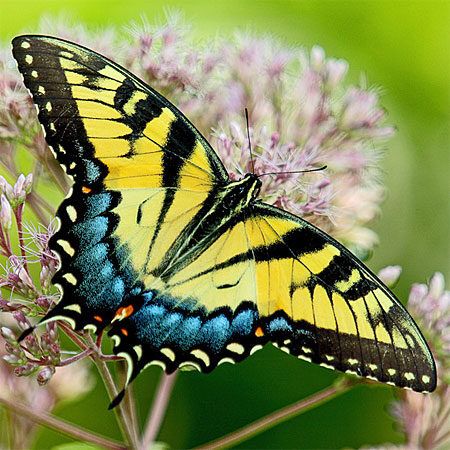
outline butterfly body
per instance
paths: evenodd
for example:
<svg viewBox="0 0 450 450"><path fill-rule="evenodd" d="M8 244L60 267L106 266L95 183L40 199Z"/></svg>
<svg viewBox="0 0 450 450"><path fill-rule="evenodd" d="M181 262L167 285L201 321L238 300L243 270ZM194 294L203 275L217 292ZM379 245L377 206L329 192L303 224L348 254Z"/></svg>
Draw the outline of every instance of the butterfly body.
<svg viewBox="0 0 450 450"><path fill-rule="evenodd" d="M437 380L433 358L422 335L404 307L379 279L342 245L301 218L258 200L261 181L253 173L232 182L215 152L197 130L170 102L123 68L92 51L69 42L45 36L20 36L13 40L13 52L38 110L48 143L55 156L74 181L73 190L56 211L62 226L51 239L50 246L61 258L61 267L52 280L62 291L62 299L43 320L66 319L75 330L88 329L98 333L107 327L115 343L114 352L128 360L127 384L148 364L161 365L168 373L187 366L207 373L223 362L239 362L269 342L299 358L327 367L420 391L433 391Z"/></svg>

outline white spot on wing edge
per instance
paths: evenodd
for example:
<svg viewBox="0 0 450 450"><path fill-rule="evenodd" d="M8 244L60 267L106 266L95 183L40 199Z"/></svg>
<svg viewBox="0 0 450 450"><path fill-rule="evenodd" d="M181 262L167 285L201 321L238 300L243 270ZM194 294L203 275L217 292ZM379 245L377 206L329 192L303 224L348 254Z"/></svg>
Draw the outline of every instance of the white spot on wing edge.
<svg viewBox="0 0 450 450"><path fill-rule="evenodd" d="M27 49L31 47L30 43L27 41L23 41L21 44L21 48Z"/></svg>
<svg viewBox="0 0 450 450"><path fill-rule="evenodd" d="M69 218L72 222L75 222L77 219L77 212L74 206L73 205L69 205L66 207L66 211Z"/></svg>
<svg viewBox="0 0 450 450"><path fill-rule="evenodd" d="M142 357L143 352L142 347L141 345L135 345L134 347L133 345L133 350L134 350L137 356L137 358L139 361Z"/></svg>
<svg viewBox="0 0 450 450"><path fill-rule="evenodd" d="M335 367L331 365L324 363L323 363L318 364L322 367L333 370L335 370Z"/></svg>
<svg viewBox="0 0 450 450"><path fill-rule="evenodd" d="M114 344L114 348L115 347L119 346L121 341L121 337L118 335L112 335L111 338Z"/></svg>
<svg viewBox="0 0 450 450"><path fill-rule="evenodd" d="M53 316L50 318L44 321L41 321L39 325L43 325L44 324L52 321L59 320L67 322L72 327L70 328L75 329L76 327L76 322L72 318L61 315L56 315L58 316Z"/></svg>
<svg viewBox="0 0 450 450"><path fill-rule="evenodd" d="M206 352L205 352L202 350L198 349L194 349L189 353L198 359L203 361L207 367L208 366L210 365L210 359Z"/></svg>
<svg viewBox="0 0 450 450"><path fill-rule="evenodd" d="M219 366L220 365L226 363L235 364L235 362L232 358L228 357L224 357L226 358L223 358L219 361L217 365Z"/></svg>
<svg viewBox="0 0 450 450"><path fill-rule="evenodd" d="M57 244L61 246L61 247L69 256L73 256L75 254L75 250L68 241L67 241L63 239L58 239L57 242Z"/></svg>
<svg viewBox="0 0 450 450"><path fill-rule="evenodd" d="M226 349L234 353L241 354L243 354L245 350L244 346L243 345L238 343L232 342L226 346Z"/></svg>
<svg viewBox="0 0 450 450"><path fill-rule="evenodd" d="M249 354L252 355L263 348L263 346L261 345L256 345L250 350Z"/></svg>
<svg viewBox="0 0 450 450"><path fill-rule="evenodd" d="M132 357L127 353L125 352L120 352L116 355L122 357L127 361L127 366L126 385L128 384L131 378L132 373L134 364Z"/></svg>
<svg viewBox="0 0 450 450"><path fill-rule="evenodd" d="M90 331L89 330L95 333L97 332L97 326L96 326L94 324L90 324L86 325L83 329L86 330Z"/></svg>
<svg viewBox="0 0 450 450"><path fill-rule="evenodd" d="M28 54L25 57L25 62L28 64L32 64L33 60L33 56Z"/></svg>
<svg viewBox="0 0 450 450"><path fill-rule="evenodd" d="M154 360L145 365L145 367L153 366L157 366L161 368L161 369L165 371L166 369L166 364L163 362L158 360Z"/></svg>
<svg viewBox="0 0 450 450"><path fill-rule="evenodd" d="M68 283L69 283L75 286L77 285L77 280L75 276L71 273L67 273L62 276Z"/></svg>
<svg viewBox="0 0 450 450"><path fill-rule="evenodd" d="M173 362L176 358L176 356L173 350L167 347L165 347L160 349L160 352L164 355L170 360Z"/></svg>
<svg viewBox="0 0 450 450"><path fill-rule="evenodd" d="M180 369L190 370L194 369L200 372L201 372L201 368L199 364L195 362L191 361L184 361L186 362L182 362L179 366Z"/></svg>
<svg viewBox="0 0 450 450"><path fill-rule="evenodd" d="M66 306L62 309L74 311L81 314L81 306L78 304L71 304Z"/></svg>

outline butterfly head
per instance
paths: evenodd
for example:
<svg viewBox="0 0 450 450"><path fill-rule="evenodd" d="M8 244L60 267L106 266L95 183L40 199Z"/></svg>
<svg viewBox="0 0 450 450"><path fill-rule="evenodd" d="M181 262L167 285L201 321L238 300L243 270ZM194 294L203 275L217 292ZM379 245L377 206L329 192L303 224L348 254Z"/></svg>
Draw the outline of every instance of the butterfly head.
<svg viewBox="0 0 450 450"><path fill-rule="evenodd" d="M255 174L248 173L240 180L228 184L223 193L223 200L224 204L236 211L238 211L246 207L257 198L261 187L261 182Z"/></svg>

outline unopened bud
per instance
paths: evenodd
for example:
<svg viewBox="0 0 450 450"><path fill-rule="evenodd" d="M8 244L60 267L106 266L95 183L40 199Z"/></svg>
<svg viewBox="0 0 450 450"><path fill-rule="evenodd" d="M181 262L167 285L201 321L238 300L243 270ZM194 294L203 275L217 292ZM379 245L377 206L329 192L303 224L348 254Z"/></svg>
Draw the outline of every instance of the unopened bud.
<svg viewBox="0 0 450 450"><path fill-rule="evenodd" d="M21 363L21 358L18 357L18 356L11 354L6 354L8 355L3 355L2 358L3 360L12 365L16 365Z"/></svg>
<svg viewBox="0 0 450 450"><path fill-rule="evenodd" d="M35 301L36 304L41 307L47 309L50 305L50 301L47 297L43 296L39 296Z"/></svg>
<svg viewBox="0 0 450 450"><path fill-rule="evenodd" d="M21 329L26 330L31 327L31 325L27 318L26 318L24 313L18 309L12 313L13 316L20 328L23 328Z"/></svg>
<svg viewBox="0 0 450 450"><path fill-rule="evenodd" d="M13 188L13 194L15 198L18 198L24 194L23 185L24 187L25 180L25 176L22 174L20 174Z"/></svg>
<svg viewBox="0 0 450 450"><path fill-rule="evenodd" d="M19 367L14 368L14 374L19 377L23 376L27 376L34 372L38 366L34 363L29 362Z"/></svg>
<svg viewBox="0 0 450 450"><path fill-rule="evenodd" d="M26 336L23 342L30 353L37 357L39 357L41 353L41 350L38 342L36 337L32 334L31 334L27 336Z"/></svg>
<svg viewBox="0 0 450 450"><path fill-rule="evenodd" d="M37 376L37 382L42 386L48 383L55 372L55 368L51 366L46 366L41 370L40 370Z"/></svg>
<svg viewBox="0 0 450 450"><path fill-rule="evenodd" d="M2 327L0 330L0 332L5 341L12 344L17 344L17 340L15 335L12 330L6 327Z"/></svg>
<svg viewBox="0 0 450 450"><path fill-rule="evenodd" d="M29 194L31 192L32 188L33 178L33 174L31 173L26 176L23 186L23 190L24 190L26 194Z"/></svg>
<svg viewBox="0 0 450 450"><path fill-rule="evenodd" d="M12 187L6 180L3 176L0 176L0 189L7 197L7 198L11 200L13 197L13 189Z"/></svg>
<svg viewBox="0 0 450 450"><path fill-rule="evenodd" d="M11 228L12 222L12 209L10 204L5 195L2 194L0 198L0 204L1 208L0 213L0 224L5 230L9 230Z"/></svg>
<svg viewBox="0 0 450 450"><path fill-rule="evenodd" d="M389 287L390 287L394 286L397 282L400 276L402 270L401 266L396 265L394 266L388 266L382 269L378 272L378 277Z"/></svg>
<svg viewBox="0 0 450 450"><path fill-rule="evenodd" d="M5 342L5 348L6 352L17 357L21 359L26 360L26 357L24 352L20 346L17 343L13 344L7 342L6 344Z"/></svg>

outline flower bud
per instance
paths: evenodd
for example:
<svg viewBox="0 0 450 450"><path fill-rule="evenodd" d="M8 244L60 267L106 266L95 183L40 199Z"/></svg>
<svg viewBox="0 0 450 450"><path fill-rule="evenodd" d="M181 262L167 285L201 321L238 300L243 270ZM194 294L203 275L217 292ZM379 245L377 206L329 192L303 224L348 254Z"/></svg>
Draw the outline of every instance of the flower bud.
<svg viewBox="0 0 450 450"><path fill-rule="evenodd" d="M32 188L33 178L33 174L31 173L26 176L23 186L23 188L26 194L28 194L31 192Z"/></svg>
<svg viewBox="0 0 450 450"><path fill-rule="evenodd" d="M38 306L46 309L49 308L49 307L51 303L49 299L47 297L43 296L39 296L35 301L35 302Z"/></svg>
<svg viewBox="0 0 450 450"><path fill-rule="evenodd" d="M21 358L15 355L9 354L5 355L3 355L2 358L3 360L12 365L16 365L21 363L22 362Z"/></svg>
<svg viewBox="0 0 450 450"><path fill-rule="evenodd" d="M41 353L41 349L38 342L37 338L32 334L29 335L24 338L24 343L28 351L36 357L40 357Z"/></svg>
<svg viewBox="0 0 450 450"><path fill-rule="evenodd" d="M42 386L48 383L55 372L55 368L51 366L46 366L41 370L40 370L37 376L37 382Z"/></svg>
<svg viewBox="0 0 450 450"><path fill-rule="evenodd" d="M12 315L20 327L20 328L25 329L27 329L31 327L31 325L27 318L25 317L24 313L20 310L15 310Z"/></svg>
<svg viewBox="0 0 450 450"><path fill-rule="evenodd" d="M23 188L25 181L25 176L22 174L20 174L13 188L13 193L14 197L18 198L24 191L23 192Z"/></svg>
<svg viewBox="0 0 450 450"><path fill-rule="evenodd" d="M0 176L0 189L7 197L10 201L13 197L13 189L12 187L6 180L3 176Z"/></svg>
<svg viewBox="0 0 450 450"><path fill-rule="evenodd" d="M5 230L9 230L11 228L12 222L12 211L11 206L5 195L2 194L0 198L0 203L1 207L0 214L0 224Z"/></svg>
<svg viewBox="0 0 450 450"><path fill-rule="evenodd" d="M0 330L0 332L5 341L12 344L17 344L17 340L15 335L12 330L6 327L2 327Z"/></svg>
<svg viewBox="0 0 450 450"><path fill-rule="evenodd" d="M382 282L383 281L388 287L390 287L394 286L397 282L400 276L402 270L401 266L395 265L393 266L388 266L382 269L378 272L378 276Z"/></svg>
<svg viewBox="0 0 450 450"><path fill-rule="evenodd" d="M14 368L14 374L19 377L23 376L27 376L31 374L35 371L38 366L38 365L34 363L29 362L21 366Z"/></svg>

